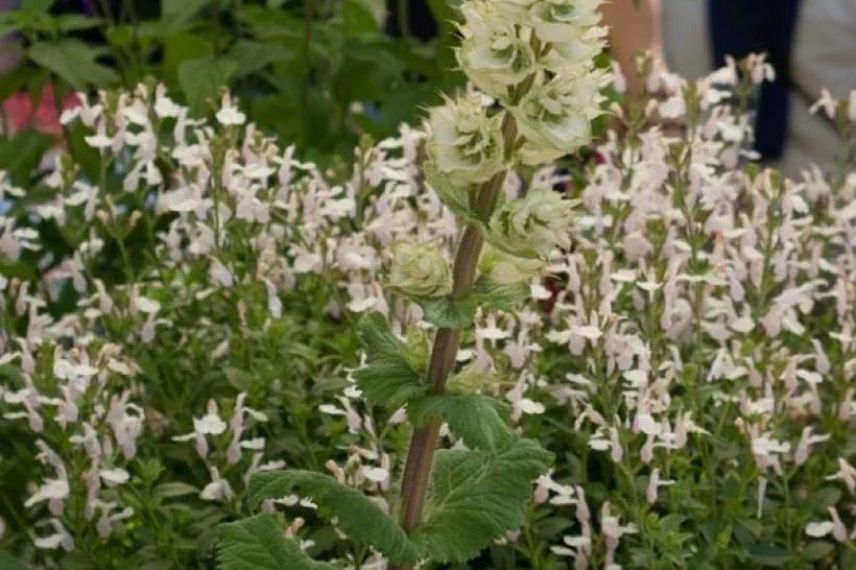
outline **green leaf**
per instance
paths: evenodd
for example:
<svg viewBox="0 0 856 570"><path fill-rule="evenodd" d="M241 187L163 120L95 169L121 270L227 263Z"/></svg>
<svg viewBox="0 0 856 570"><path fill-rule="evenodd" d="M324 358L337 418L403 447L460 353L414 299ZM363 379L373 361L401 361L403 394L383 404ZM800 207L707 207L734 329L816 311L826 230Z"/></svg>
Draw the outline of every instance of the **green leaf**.
<svg viewBox="0 0 856 570"><path fill-rule="evenodd" d="M208 56L212 56L214 52L214 46L210 38L185 31L178 31L168 35L165 39L163 47L164 54L162 68L167 78L173 81L178 81L178 69L183 62Z"/></svg>
<svg viewBox="0 0 856 570"><path fill-rule="evenodd" d="M338 526L355 542L372 546L395 561L412 562L418 558L417 548L407 535L395 522L364 494L353 488L343 485L329 475L303 470L289 470L256 474L251 480L248 495L248 500L252 506L257 506L264 498L278 498L297 492L300 496L310 497L321 509L336 517Z"/></svg>
<svg viewBox="0 0 856 570"><path fill-rule="evenodd" d="M293 539L285 537L280 517L272 513L259 515L232 523L222 524L218 528L220 538L219 557L219 566L221 570L337 570L333 565L312 560L302 551L298 542Z"/></svg>
<svg viewBox="0 0 856 570"><path fill-rule="evenodd" d="M199 495L200 489L192 485L178 481L164 483L154 487L154 494L161 498L170 498L191 495Z"/></svg>
<svg viewBox="0 0 856 570"><path fill-rule="evenodd" d="M98 27L101 23L101 19L75 14L68 14L64 15L58 16L55 19L56 23L61 31L65 33Z"/></svg>
<svg viewBox="0 0 856 570"><path fill-rule="evenodd" d="M778 567L783 565L790 560L790 556L787 550L776 545L764 543L749 545L747 549L748 554L757 562L763 566L767 566Z"/></svg>
<svg viewBox="0 0 856 570"><path fill-rule="evenodd" d="M479 221L469 204L470 194L475 191L475 187L465 188L461 188L457 182L451 177L436 167L433 160L426 160L423 165L423 171L428 182L435 191L442 199L445 205L451 209L455 214L465 220L476 222Z"/></svg>
<svg viewBox="0 0 856 570"><path fill-rule="evenodd" d="M424 312L424 320L440 328L466 328L472 325L476 310L478 306L478 300L472 296L467 296L461 299L455 299L449 295L441 297L423 297L414 299L422 308Z"/></svg>
<svg viewBox="0 0 856 570"><path fill-rule="evenodd" d="M230 59L211 56L204 57L183 61L178 67L178 80L189 105L194 112L200 113L208 101L214 104L220 95L221 89L227 86L230 79L236 68L235 62Z"/></svg>
<svg viewBox="0 0 856 570"><path fill-rule="evenodd" d="M201 8L210 3L210 0L161 0L161 19L164 25L171 30L179 29L191 21L196 14Z"/></svg>
<svg viewBox="0 0 856 570"><path fill-rule="evenodd" d="M101 53L78 39L64 39L57 42L37 42L31 45L27 52L30 59L37 64L53 72L77 90L85 90L90 84L99 87L106 87L118 82L119 76L113 69L97 62L96 59Z"/></svg>
<svg viewBox="0 0 856 570"><path fill-rule="evenodd" d="M4 551L0 551L0 570L25 570L24 565L17 559L10 554Z"/></svg>
<svg viewBox="0 0 856 570"><path fill-rule="evenodd" d="M408 416L417 425L425 423L433 417L441 417L446 421L453 432L461 436L467 446L473 449L482 449L492 451L507 445L512 441L513 434L504 417L507 407L502 403L484 395L472 394L474 395L442 395L428 396L410 401L407 407Z"/></svg>
<svg viewBox="0 0 856 570"><path fill-rule="evenodd" d="M528 299L530 295L530 289L528 281L523 281L509 284L499 285L491 282L484 277L480 277L477 281L474 287L473 294L478 300L488 308L506 311L511 311L519 308L519 305Z"/></svg>
<svg viewBox="0 0 856 570"><path fill-rule="evenodd" d="M24 186L29 184L32 177L39 175L38 167L43 155L56 145L56 139L50 136L34 130L28 130L17 134L12 137L0 137L0 164L4 170L8 171L15 183ZM34 275L34 268L24 263L16 262L6 259L0 259L0 274L22 276Z"/></svg>
<svg viewBox="0 0 856 570"><path fill-rule="evenodd" d="M442 563L464 561L474 557L493 540L506 532L520 527L523 522L526 504L532 493L532 481L547 470L551 455L532 440L515 438L513 442L498 453L461 450L442 450L436 453L431 495L427 503L423 522L413 535L413 539L430 555L431 559Z"/></svg>
<svg viewBox="0 0 856 570"><path fill-rule="evenodd" d="M825 541L811 541L802 551L803 559L810 561L815 561L823 559L827 557L835 551L835 544Z"/></svg>
<svg viewBox="0 0 856 570"><path fill-rule="evenodd" d="M406 346L392 334L384 317L375 312L364 316L359 325L359 335L367 354L367 365L355 372L359 388L370 402L394 408L400 406L409 399L421 395L424 391L420 373L405 356Z"/></svg>
<svg viewBox="0 0 856 570"><path fill-rule="evenodd" d="M272 63L288 59L297 55L294 51L283 46L239 38L228 52L228 57L235 61L237 69L234 75L235 78L245 77L261 70Z"/></svg>

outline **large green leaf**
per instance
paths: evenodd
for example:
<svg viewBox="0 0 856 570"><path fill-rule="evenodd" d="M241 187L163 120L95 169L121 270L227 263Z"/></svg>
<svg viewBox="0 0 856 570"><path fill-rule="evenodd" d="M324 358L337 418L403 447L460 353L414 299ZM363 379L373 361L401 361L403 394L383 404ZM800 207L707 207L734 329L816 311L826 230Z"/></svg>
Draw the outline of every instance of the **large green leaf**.
<svg viewBox="0 0 856 570"><path fill-rule="evenodd" d="M460 299L448 295L440 297L425 297L413 299L422 307L424 314L424 320L440 328L467 328L472 324L479 301L474 296L467 296Z"/></svg>
<svg viewBox="0 0 856 570"><path fill-rule="evenodd" d="M364 494L353 488L343 485L330 475L304 470L289 470L256 474L252 479L248 493L248 499L251 505L256 506L265 498L278 498L294 493L310 498L320 507L321 511L335 517L338 525L351 539L360 544L371 545L394 561L412 562L418 558L418 551L415 545L395 522Z"/></svg>
<svg viewBox="0 0 856 570"><path fill-rule="evenodd" d="M56 144L56 140L52 137L33 130L21 132L10 138L0 137L0 169L8 171L15 183L22 185L28 184L33 176L39 175L37 168L44 154Z"/></svg>
<svg viewBox="0 0 856 570"><path fill-rule="evenodd" d="M432 417L440 417L447 421L452 431L462 437L467 446L474 449L495 450L509 444L513 438L513 433L503 417L504 407L502 403L487 396L475 394L469 395L445 395L428 396L408 402L407 413L411 420L418 425L425 422Z"/></svg>
<svg viewBox="0 0 856 570"><path fill-rule="evenodd" d="M179 29L190 23L198 11L206 5L212 0L161 0L161 18L163 23L168 29L173 30Z"/></svg>
<svg viewBox="0 0 856 570"><path fill-rule="evenodd" d="M293 539L285 537L280 517L271 513L259 515L239 521L220 525L218 529L220 538L219 557L219 567L224 570L337 570L333 565L311 560L301 549L299 544Z"/></svg>
<svg viewBox="0 0 856 570"><path fill-rule="evenodd" d="M421 381L421 374L405 356L406 345L392 334L384 317L378 313L370 313L361 320L359 327L359 334L367 354L367 365L354 373L359 387L368 400L373 403L395 408L399 406L409 399L421 395L425 389Z"/></svg>
<svg viewBox="0 0 856 570"><path fill-rule="evenodd" d="M298 56L293 49L285 46L245 39L238 39L228 52L228 57L236 62L235 78L245 77L261 70L270 64Z"/></svg>
<svg viewBox="0 0 856 570"><path fill-rule="evenodd" d="M95 61L101 53L78 39L64 39L56 42L35 42L28 50L28 57L37 64L53 72L77 90L85 90L90 84L99 87L105 87L118 83L119 77L114 70Z"/></svg>
<svg viewBox="0 0 856 570"><path fill-rule="evenodd" d="M178 67L178 80L191 109L198 113L203 110L206 103L216 104L222 89L227 86L232 75L236 70L236 64L231 59L211 56L204 57L183 61Z"/></svg>
<svg viewBox="0 0 856 570"><path fill-rule="evenodd" d="M523 522L526 504L532 493L532 481L547 470L551 455L535 442L527 439L515 438L512 443L497 453L484 451L450 450L438 450L435 460L431 494L426 506L422 525L413 533L413 538L434 561L443 563L465 561L475 556L494 539L509 531L519 528Z"/></svg>

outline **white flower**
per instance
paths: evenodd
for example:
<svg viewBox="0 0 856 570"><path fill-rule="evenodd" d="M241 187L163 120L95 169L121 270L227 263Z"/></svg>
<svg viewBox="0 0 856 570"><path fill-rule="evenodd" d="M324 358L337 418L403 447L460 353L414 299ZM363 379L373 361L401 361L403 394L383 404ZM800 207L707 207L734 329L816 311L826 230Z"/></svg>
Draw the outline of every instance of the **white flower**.
<svg viewBox="0 0 856 570"><path fill-rule="evenodd" d="M63 500L67 498L70 490L68 480L64 478L59 479L49 479L45 481L39 489L24 502L24 506L28 508L40 502L47 500Z"/></svg>
<svg viewBox="0 0 856 570"><path fill-rule="evenodd" d="M220 476L219 471L214 467L210 467L210 471L212 479L199 494L202 500L224 502L229 500L235 495L228 481Z"/></svg>
<svg viewBox="0 0 856 570"><path fill-rule="evenodd" d="M62 547L65 551L69 552L74 549L74 539L65 529L59 519L55 518L51 518L48 522L54 529L54 534L41 537L34 538L34 546L39 549L52 550Z"/></svg>
<svg viewBox="0 0 856 570"><path fill-rule="evenodd" d="M393 289L409 295L424 297L442 296L450 292L452 287L452 277L449 264L444 257L442 252L437 245L400 242L393 246L393 260L388 279L388 286Z"/></svg>
<svg viewBox="0 0 856 570"><path fill-rule="evenodd" d="M223 433L227 427L225 422L215 413L209 413L201 418L194 418L193 422L195 431L200 434L211 435L219 435Z"/></svg>
<svg viewBox="0 0 856 570"><path fill-rule="evenodd" d="M572 220L571 211L572 203L564 199L561 194L552 190L541 189L530 191L525 197L508 202L498 209L491 218L489 237L493 245L516 256L530 258L545 258L556 246L566 248L570 245L570 228Z"/></svg>
<svg viewBox="0 0 856 570"><path fill-rule="evenodd" d="M519 408L524 414L534 415L543 414L546 409L544 405L527 398L523 398L515 402L515 407Z"/></svg>
<svg viewBox="0 0 856 570"><path fill-rule="evenodd" d="M103 469L99 470L99 475L104 482L109 486L114 486L126 483L130 477L129 473L125 469L119 468L112 469Z"/></svg>
<svg viewBox="0 0 856 570"><path fill-rule="evenodd" d="M245 123L246 119L246 115L235 107L228 94L224 94L222 99L221 108L216 114L216 118L219 123L225 126L239 126Z"/></svg>
<svg viewBox="0 0 856 570"><path fill-rule="evenodd" d="M825 536L832 532L835 527L835 523L828 521L824 521L822 522L811 522L806 525L805 529L805 533L809 536L816 538L820 538Z"/></svg>

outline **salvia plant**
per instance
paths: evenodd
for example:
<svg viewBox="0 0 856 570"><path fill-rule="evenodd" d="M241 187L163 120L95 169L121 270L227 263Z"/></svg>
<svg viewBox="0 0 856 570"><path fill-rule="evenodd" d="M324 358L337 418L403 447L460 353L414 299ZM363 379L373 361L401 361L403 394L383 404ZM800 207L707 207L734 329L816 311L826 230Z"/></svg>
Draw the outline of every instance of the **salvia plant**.
<svg viewBox="0 0 856 570"><path fill-rule="evenodd" d="M397 499L389 513L330 475L304 470L274 471L253 476L247 496L252 507L293 494L311 499L356 544L377 550L390 561L392 569L411 569L423 561L454 563L473 559L486 545L521 526L533 479L547 473L551 455L536 442L517 435L508 423L506 406L489 395L489 389L502 381L496 373L457 367L459 350L471 335L478 309L511 310L530 295L530 281L544 270L552 250L570 245L571 203L552 189L535 189L513 200L504 199L503 191L509 171L520 165L538 167L589 143L591 121L603 112L601 90L609 78L594 66L594 56L601 52L603 29L598 26L597 1L559 0L472 0L463 4L462 44L457 53L459 64L477 90L447 98L444 105L429 110L423 170L428 181L462 225L452 261L436 243L396 242L386 287L422 307L423 321L436 327L430 344L423 331L402 331L401 339L381 314L369 313L358 325L366 353L365 365L355 372L358 389L371 404L393 410L404 407L412 431ZM283 536L279 516L269 512L222 526L220 556L223 569L275 568L336 568L310 559L295 539ZM459 442L453 449L436 449L444 423Z"/></svg>

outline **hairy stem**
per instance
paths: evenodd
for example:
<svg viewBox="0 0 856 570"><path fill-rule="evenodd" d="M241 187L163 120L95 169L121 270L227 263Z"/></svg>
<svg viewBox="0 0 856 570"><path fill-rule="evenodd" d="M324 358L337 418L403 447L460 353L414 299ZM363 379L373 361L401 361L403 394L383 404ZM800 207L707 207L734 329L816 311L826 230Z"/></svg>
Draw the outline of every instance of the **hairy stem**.
<svg viewBox="0 0 856 570"><path fill-rule="evenodd" d="M413 531L419 524L429 483L434 454L442 421L435 420L413 431L407 456L401 489L402 525L407 532ZM466 296L472 289L479 257L483 246L483 238L480 227L470 222L464 230L455 257L453 269L453 297L460 298ZM434 341L427 376L430 394L443 394L446 381L454 366L461 339L462 329L442 328L437 331ZM508 172L502 171L483 184L470 202L474 213L480 219L487 219L494 208ZM503 122L503 136L506 149L512 149L516 139L516 125L511 113L506 113ZM410 570L413 565L405 564L391 564L389 570Z"/></svg>

